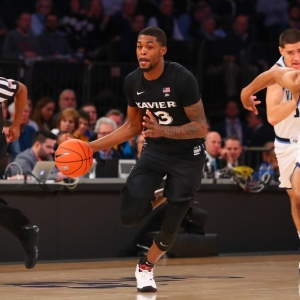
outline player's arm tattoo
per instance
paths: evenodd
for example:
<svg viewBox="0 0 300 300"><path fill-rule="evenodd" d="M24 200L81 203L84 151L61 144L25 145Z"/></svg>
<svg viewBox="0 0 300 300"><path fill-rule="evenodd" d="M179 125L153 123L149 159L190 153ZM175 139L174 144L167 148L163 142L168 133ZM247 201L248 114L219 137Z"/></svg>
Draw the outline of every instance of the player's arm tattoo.
<svg viewBox="0 0 300 300"><path fill-rule="evenodd" d="M202 98L195 104L184 108L187 117L190 119L190 123L180 126L165 126L165 137L176 139L183 139L202 138L206 136L207 130L207 124L203 105Z"/></svg>

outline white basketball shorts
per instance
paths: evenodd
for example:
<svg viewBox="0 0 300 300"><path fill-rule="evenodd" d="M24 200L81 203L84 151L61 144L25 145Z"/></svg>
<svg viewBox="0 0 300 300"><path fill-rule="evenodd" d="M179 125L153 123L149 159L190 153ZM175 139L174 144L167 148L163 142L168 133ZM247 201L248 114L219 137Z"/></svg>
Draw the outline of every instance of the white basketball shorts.
<svg viewBox="0 0 300 300"><path fill-rule="evenodd" d="M285 189L291 189L291 175L292 175L297 161L300 162L300 141L297 143L293 143L289 144L278 142L280 141L275 140L275 149L274 149L278 162L280 175L279 179L280 183L279 187Z"/></svg>

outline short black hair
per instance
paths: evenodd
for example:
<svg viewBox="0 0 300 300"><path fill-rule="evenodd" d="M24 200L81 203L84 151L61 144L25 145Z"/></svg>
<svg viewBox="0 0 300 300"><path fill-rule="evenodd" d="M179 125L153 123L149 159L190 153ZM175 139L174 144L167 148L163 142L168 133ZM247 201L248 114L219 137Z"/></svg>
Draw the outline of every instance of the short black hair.
<svg viewBox="0 0 300 300"><path fill-rule="evenodd" d="M96 108L96 105L93 103L89 102L84 104L83 104L80 109L83 109L85 107L91 106Z"/></svg>
<svg viewBox="0 0 300 300"><path fill-rule="evenodd" d="M37 131L36 131L33 137L32 145L36 142L40 142L41 144L45 143L46 139L50 139L55 140L57 139L57 136L51 132L47 130L39 130Z"/></svg>
<svg viewBox="0 0 300 300"><path fill-rule="evenodd" d="M157 41L162 45L160 46L167 46L167 40L165 32L159 28L154 26L152 26L144 29L139 33L139 37L141 35L147 35L151 36L156 37Z"/></svg>
<svg viewBox="0 0 300 300"><path fill-rule="evenodd" d="M279 46L282 48L284 48L286 44L294 44L300 42L300 32L299 30L294 28L290 28L282 32L282 33L279 38Z"/></svg>
<svg viewBox="0 0 300 300"><path fill-rule="evenodd" d="M241 141L239 137L235 134L231 134L233 135L229 135L225 138L224 142L225 144L228 140L232 140L239 141L241 144Z"/></svg>
<svg viewBox="0 0 300 300"><path fill-rule="evenodd" d="M90 118L88 113L82 109L80 109L78 110L79 116L79 118L81 118L87 121L88 121L88 123L90 122Z"/></svg>

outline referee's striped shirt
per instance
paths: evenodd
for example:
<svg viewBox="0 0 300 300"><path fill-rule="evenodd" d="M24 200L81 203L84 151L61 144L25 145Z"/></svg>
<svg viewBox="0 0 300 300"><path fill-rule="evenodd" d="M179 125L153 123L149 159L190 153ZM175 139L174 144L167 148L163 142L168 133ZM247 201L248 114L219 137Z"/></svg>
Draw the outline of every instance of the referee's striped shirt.
<svg viewBox="0 0 300 300"><path fill-rule="evenodd" d="M19 85L17 81L11 79L7 80L6 78L0 77L0 102L7 100L12 97L16 94L19 88Z"/></svg>

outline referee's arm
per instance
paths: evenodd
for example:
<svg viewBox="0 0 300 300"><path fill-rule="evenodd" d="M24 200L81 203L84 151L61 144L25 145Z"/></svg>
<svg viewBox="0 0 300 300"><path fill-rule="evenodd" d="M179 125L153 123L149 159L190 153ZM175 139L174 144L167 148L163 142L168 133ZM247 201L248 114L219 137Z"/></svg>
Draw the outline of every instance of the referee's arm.
<svg viewBox="0 0 300 300"><path fill-rule="evenodd" d="M20 128L22 116L24 110L27 103L27 89L25 85L20 82L18 82L19 87L18 90L14 96L15 110L15 114L13 122L9 130L9 137L10 141L13 141L18 139L20 134Z"/></svg>
<svg viewBox="0 0 300 300"><path fill-rule="evenodd" d="M13 122L14 123L17 125L20 125L21 123L22 115L24 110L27 103L27 89L25 85L23 83L19 82L18 81L19 88L14 97L15 109L15 114Z"/></svg>

